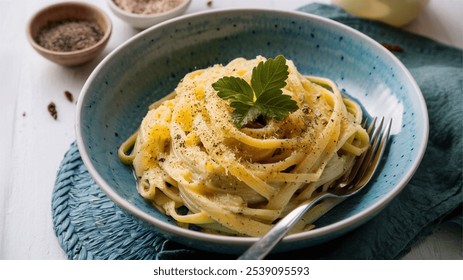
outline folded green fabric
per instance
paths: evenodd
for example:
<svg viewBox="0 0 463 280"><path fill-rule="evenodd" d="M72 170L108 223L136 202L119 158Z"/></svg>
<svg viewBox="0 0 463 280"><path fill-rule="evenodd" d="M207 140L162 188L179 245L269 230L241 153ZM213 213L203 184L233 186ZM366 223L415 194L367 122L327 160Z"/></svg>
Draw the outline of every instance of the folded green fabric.
<svg viewBox="0 0 463 280"><path fill-rule="evenodd" d="M409 70L421 88L427 104L430 124L430 132L428 146L421 164L414 176L402 192L379 214L369 222L349 233L328 243L294 252L269 255L269 259L397 259L404 255L415 242L430 233L452 212L458 214L451 219L461 222L463 217L461 213L463 176L463 134L463 51L380 23L361 19L348 15L340 9L330 5L312 4L299 9L302 11L327 17L350 26L366 34L379 42L399 46L403 51L394 53ZM228 259L236 256L214 254L190 249L166 239L119 209L111 200L104 195L89 175L82 162L74 142L60 166L52 199L52 212L54 229L60 243L69 259Z"/></svg>

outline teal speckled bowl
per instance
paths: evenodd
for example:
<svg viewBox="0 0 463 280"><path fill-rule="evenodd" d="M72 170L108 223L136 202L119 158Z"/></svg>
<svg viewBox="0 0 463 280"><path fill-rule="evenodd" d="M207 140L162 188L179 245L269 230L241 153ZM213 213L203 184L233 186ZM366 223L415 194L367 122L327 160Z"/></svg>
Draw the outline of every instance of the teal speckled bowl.
<svg viewBox="0 0 463 280"><path fill-rule="evenodd" d="M222 253L240 253L257 238L231 237L203 233L178 227L171 219L163 215L138 195L131 169L120 162L117 156L118 146L136 130L147 111L148 105L172 91L187 72L219 63L224 64L237 57L253 58L259 55L271 57L281 54L294 61L301 73L327 77L335 81L343 92L361 103L366 115L393 117L392 135L389 148L375 177L364 192L344 202L320 219L312 231L286 236L276 250L285 251L326 242L349 231L370 219L387 205L406 185L418 166L424 153L428 134L428 121L426 105L419 88L408 71L397 58L372 39L346 26L324 18L303 13L260 9L239 9L235 10L221 10L185 16L158 25L142 32L115 50L102 61L87 80L79 97L76 123L78 147L87 168L94 179L108 196L124 210L162 232L166 237L195 248Z"/></svg>

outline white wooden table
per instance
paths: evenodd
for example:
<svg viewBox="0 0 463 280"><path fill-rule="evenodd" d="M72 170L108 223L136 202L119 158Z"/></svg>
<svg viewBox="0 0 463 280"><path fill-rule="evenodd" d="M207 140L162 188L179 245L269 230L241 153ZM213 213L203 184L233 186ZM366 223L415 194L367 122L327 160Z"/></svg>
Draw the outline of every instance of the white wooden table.
<svg viewBox="0 0 463 280"><path fill-rule="evenodd" d="M53 231L51 216L51 199L56 173L64 154L75 139L74 124L75 110L76 106L65 98L64 91L70 91L76 99L86 79L101 58L84 66L76 68L65 68L54 64L39 56L28 44L25 33L26 23L34 12L48 4L55 2L50 0L0 0L0 147L4 150L0 154L0 259L29 259L33 260L46 259L62 259L66 258ZM431 0L430 4L417 20L405 29L425 35L441 42L463 48L463 36L461 20L463 16L463 0ZM417 259L462 258L461 228L453 226L446 226L416 246L405 258ZM270 7L293 10L312 1L304 0L212 0L212 7L208 7L208 0L194 0L187 13L217 8L238 7ZM113 21L113 34L103 56L138 32L111 14L104 0L89 1L99 6L109 14ZM57 105L58 117L55 121L47 111L47 105L52 101ZM318 1L329 4L329 0Z"/></svg>

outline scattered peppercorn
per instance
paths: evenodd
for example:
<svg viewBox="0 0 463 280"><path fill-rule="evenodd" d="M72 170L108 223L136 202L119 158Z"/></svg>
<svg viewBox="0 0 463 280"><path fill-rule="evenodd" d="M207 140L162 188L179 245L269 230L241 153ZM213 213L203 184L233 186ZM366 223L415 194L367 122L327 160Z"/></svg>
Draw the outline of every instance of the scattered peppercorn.
<svg viewBox="0 0 463 280"><path fill-rule="evenodd" d="M56 106L54 102L50 102L48 105L48 111L52 117L56 120L58 116L57 109L56 111Z"/></svg>
<svg viewBox="0 0 463 280"><path fill-rule="evenodd" d="M388 44L383 42L383 43L380 44L387 49L392 52L400 52L400 53L404 51L402 47L398 45Z"/></svg>
<svg viewBox="0 0 463 280"><path fill-rule="evenodd" d="M64 91L65 96L68 101L72 103L74 99L72 93L66 90L67 91Z"/></svg>

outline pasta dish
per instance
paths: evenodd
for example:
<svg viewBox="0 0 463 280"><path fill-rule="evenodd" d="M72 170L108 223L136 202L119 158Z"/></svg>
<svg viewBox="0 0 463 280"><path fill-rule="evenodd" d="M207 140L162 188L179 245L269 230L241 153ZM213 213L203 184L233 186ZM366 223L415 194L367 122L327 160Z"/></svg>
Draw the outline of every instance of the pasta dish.
<svg viewBox="0 0 463 280"><path fill-rule="evenodd" d="M302 202L321 192L325 192L333 182L349 172L356 158L368 148L369 136L361 125L362 113L360 106L352 100L341 94L334 82L324 78L302 75L291 60L286 60L288 75L281 92L295 102L297 108L281 119L270 119L259 116L239 128L234 121L233 104L219 96L213 85L222 77L237 77L251 83L254 68L268 59L259 56L254 59L237 58L225 65L216 65L187 74L172 93L151 105L138 130L120 146L118 154L121 161L132 167L136 176L138 192L162 212L176 220L179 225L207 232L243 236L263 236L273 224ZM313 222L339 202L326 199L309 211L292 231L298 232L313 229Z"/></svg>

